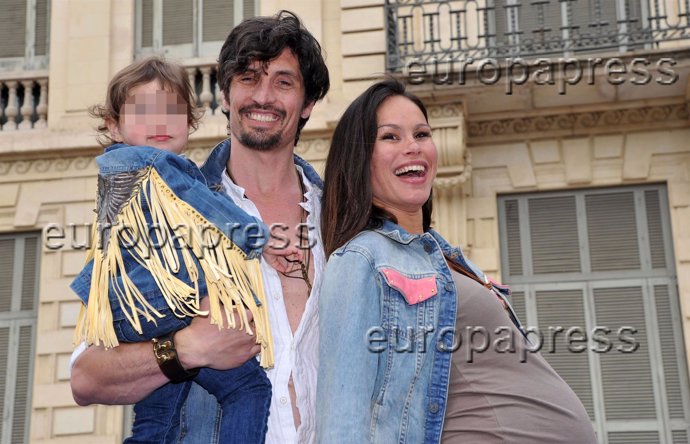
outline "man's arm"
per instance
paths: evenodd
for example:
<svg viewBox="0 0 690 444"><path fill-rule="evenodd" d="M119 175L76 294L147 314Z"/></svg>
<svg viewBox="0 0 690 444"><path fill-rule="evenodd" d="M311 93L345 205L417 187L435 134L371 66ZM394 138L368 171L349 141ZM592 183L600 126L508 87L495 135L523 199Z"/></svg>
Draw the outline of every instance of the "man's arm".
<svg viewBox="0 0 690 444"><path fill-rule="evenodd" d="M138 402L156 389L169 381L160 370L154 357L151 342L125 343L107 350L102 347L91 346L77 357L71 372L71 385L73 397L78 404L83 406L95 403L104 404L129 404ZM257 354L260 350L260 346L256 344L254 336L249 336L243 331L224 328L220 330L216 325L211 325L207 317L196 317L189 326L179 331L175 336L175 343L180 361L186 369L206 367L222 370L238 367ZM207 297L202 302L202 309L207 303ZM251 321L251 313L247 312L247 315Z"/></svg>

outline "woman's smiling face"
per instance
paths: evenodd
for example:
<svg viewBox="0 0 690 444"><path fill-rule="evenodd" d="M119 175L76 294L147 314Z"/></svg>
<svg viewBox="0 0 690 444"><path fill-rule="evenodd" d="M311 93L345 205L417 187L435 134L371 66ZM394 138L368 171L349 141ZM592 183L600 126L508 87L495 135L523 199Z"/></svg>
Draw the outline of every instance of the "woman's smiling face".
<svg viewBox="0 0 690 444"><path fill-rule="evenodd" d="M423 205L429 198L437 168L437 150L431 136L431 129L419 107L405 96L398 95L387 98L377 109L377 133L371 163L371 176L373 200L374 204L399 218L398 214L420 211Z"/></svg>

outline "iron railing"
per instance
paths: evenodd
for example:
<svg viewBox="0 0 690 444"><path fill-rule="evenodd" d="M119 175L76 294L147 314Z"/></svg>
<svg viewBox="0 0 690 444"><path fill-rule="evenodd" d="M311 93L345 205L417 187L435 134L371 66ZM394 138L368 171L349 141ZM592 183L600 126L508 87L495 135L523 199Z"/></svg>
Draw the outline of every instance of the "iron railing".
<svg viewBox="0 0 690 444"><path fill-rule="evenodd" d="M556 55L575 56L590 53L658 49L668 42L690 39L690 0L414 0L386 0L387 66L388 71L399 71L411 60L425 65L437 61L451 62L469 59L552 56Z"/></svg>

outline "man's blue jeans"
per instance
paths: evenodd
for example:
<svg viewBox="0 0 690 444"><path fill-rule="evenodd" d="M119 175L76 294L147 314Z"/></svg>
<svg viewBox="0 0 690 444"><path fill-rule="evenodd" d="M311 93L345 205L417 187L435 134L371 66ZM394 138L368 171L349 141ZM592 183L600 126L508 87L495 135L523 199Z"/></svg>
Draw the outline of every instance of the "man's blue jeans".
<svg viewBox="0 0 690 444"><path fill-rule="evenodd" d="M221 407L220 427L218 431L218 443L246 444L255 443L264 443L271 396L271 383L256 359L251 359L239 368L221 371L206 368L202 368L197 376L189 381L178 383L168 383L156 390L134 406L135 417L131 436L124 441L128 444L151 443L176 443L183 437L184 431L180 429L180 416L182 408L188 396L193 381L214 395ZM177 318L169 311L163 310L165 317L158 320L158 325L148 322L142 323L143 335L139 335L126 319L114 322L119 341L128 342L139 342L179 330L191 322L191 318ZM211 423L216 423L216 417L206 419Z"/></svg>

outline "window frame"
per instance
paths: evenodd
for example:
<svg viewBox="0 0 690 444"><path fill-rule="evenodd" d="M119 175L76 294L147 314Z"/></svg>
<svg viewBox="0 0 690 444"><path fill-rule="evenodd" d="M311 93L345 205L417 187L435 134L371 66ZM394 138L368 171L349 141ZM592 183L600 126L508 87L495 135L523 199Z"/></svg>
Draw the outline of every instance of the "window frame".
<svg viewBox="0 0 690 444"><path fill-rule="evenodd" d="M41 232L30 232L28 233L0 234L0 240L7 239L15 240L12 278L11 303L9 311L0 312L0 328L9 328L6 376L5 380L0 382L5 384L5 396L3 400L3 414L0 420L2 427L0 435L0 442L17 442L12 439L14 416L23 413L14 411L14 405L16 394L16 378L19 359L19 344L21 327L30 327L31 336L29 351L28 384L26 396L26 405L24 414L24 438L23 443L29 443L30 423L32 404L33 380L35 365L37 326L37 318L39 299L39 293L41 246ZM21 310L24 260L26 256L26 242L28 238L36 238L36 266L33 284L34 292L31 303L32 310Z"/></svg>
<svg viewBox="0 0 690 444"><path fill-rule="evenodd" d="M36 14L37 0L26 0L26 21L24 29L25 37L25 47L24 56L18 57L0 57L0 72L31 70L40 70L47 69L49 64L50 34L50 30L51 22L50 18L51 10L51 0L46 1L46 13L47 17L46 24L46 55L36 55Z"/></svg>
<svg viewBox="0 0 690 444"><path fill-rule="evenodd" d="M135 5L135 53L137 57L143 57L149 55L164 54L168 57L179 59L188 59L195 58L216 57L224 42L223 40L213 41L203 41L203 12L204 0L193 0L192 36L193 42L175 45L163 45L163 0L152 0L152 47L142 47L143 37L142 33L143 25L143 0L136 0ZM234 0L232 4L234 9L233 15L234 19L233 27L237 25L244 19L244 2L240 0ZM253 15L258 14L259 2L255 0L254 5Z"/></svg>
<svg viewBox="0 0 690 444"><path fill-rule="evenodd" d="M682 430L690 439L690 387L674 256L667 188L664 184L644 184L638 185L507 194L497 195L500 255L503 279L521 299L518 303L524 313L522 321L525 326L537 326L539 319L537 303L537 291L577 290L581 292L585 328L588 333L601 322L601 307L596 306L595 290L635 287L640 289L642 296L648 358L654 398L655 420L630 421L626 419L607 420L602 375L602 357L599 353L587 352L589 363L589 377L595 427L600 443L608 443L610 433L651 432L653 425L658 432L659 442L674 442L673 434ZM586 205L586 195L621 193L633 191L633 195L640 263L639 270L591 271ZM574 196L576 208L581 267L581 272L534 274L532 268L532 245L530 236L529 199ZM664 374L666 366L662 361L663 348L659 336L661 322L657 308L655 286L665 286L668 294L673 336L675 340L672 349L676 356L678 376L685 416L684 420L671 418L669 411L669 394L666 386L674 380L667 381ZM665 268L654 268L651 258L646 195L648 191L658 191L659 213L665 261ZM517 205L521 267L521 275L510 275L506 201L515 201Z"/></svg>

